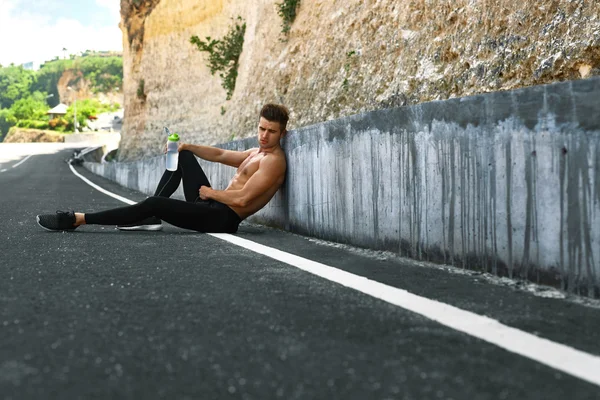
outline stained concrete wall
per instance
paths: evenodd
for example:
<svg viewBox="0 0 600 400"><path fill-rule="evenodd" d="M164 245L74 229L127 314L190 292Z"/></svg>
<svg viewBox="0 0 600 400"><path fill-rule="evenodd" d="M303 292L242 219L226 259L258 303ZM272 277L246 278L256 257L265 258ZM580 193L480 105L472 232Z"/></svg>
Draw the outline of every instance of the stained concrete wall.
<svg viewBox="0 0 600 400"><path fill-rule="evenodd" d="M249 220L320 238L369 248L388 250L419 259L449 263L463 267L560 285L564 288L599 296L600 281L600 78L575 81L421 104L414 106L371 112L302 128L290 133L283 143L289 166L285 185L270 203ZM151 194L164 166L160 157L128 164L85 164L90 170ZM224 188L234 172L230 167L201 162L215 188ZM226 148L239 150L256 146L256 140L247 139L222 145Z"/></svg>

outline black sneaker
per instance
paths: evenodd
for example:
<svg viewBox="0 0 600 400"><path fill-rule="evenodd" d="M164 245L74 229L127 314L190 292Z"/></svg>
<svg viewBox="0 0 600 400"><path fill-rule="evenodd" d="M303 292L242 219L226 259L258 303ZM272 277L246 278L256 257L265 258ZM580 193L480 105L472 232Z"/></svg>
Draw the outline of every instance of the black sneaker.
<svg viewBox="0 0 600 400"><path fill-rule="evenodd" d="M78 227L74 226L76 220L75 215L73 211L66 212L64 211L58 211L54 214L45 214L36 216L37 223L43 228L49 231L73 231Z"/></svg>
<svg viewBox="0 0 600 400"><path fill-rule="evenodd" d="M157 231L162 230L162 223L160 219L156 217L149 217L133 224L123 225L118 225L117 229L121 230L134 231Z"/></svg>

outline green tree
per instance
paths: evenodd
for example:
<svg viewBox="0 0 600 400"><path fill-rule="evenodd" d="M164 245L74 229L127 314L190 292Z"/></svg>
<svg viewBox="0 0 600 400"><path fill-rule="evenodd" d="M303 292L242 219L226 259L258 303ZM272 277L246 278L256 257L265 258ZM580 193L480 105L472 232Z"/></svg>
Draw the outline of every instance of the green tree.
<svg viewBox="0 0 600 400"><path fill-rule="evenodd" d="M90 56L77 59L73 67L82 72L85 77L90 81L94 92L108 92L121 87L123 78L123 68L122 57L107 57Z"/></svg>
<svg viewBox="0 0 600 400"><path fill-rule="evenodd" d="M10 109L12 116L18 120L42 120L46 119L46 113L49 108L46 102L46 94L38 91L30 95L14 102Z"/></svg>
<svg viewBox="0 0 600 400"><path fill-rule="evenodd" d="M25 70L21 67L10 66L0 69L0 109L6 109L11 107L14 102L29 95L32 84L34 83L36 79L34 71Z"/></svg>
<svg viewBox="0 0 600 400"><path fill-rule="evenodd" d="M94 117L101 113L115 111L120 107L118 104L110 105L102 103L96 99L84 99L77 102L77 114L78 128L81 129L87 126L87 121L92 117ZM66 130L71 132L74 128L74 105L72 105L67 109L67 113L65 116L67 123Z"/></svg>
<svg viewBox="0 0 600 400"><path fill-rule="evenodd" d="M9 109L0 109L0 141L2 141L4 137L8 132L10 128L16 124L16 120L12 114L11 113Z"/></svg>

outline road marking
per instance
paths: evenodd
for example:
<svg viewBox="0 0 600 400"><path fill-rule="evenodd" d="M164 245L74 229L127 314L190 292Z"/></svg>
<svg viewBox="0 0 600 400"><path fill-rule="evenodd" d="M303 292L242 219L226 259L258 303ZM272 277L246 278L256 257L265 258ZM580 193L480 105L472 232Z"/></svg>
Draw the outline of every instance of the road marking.
<svg viewBox="0 0 600 400"><path fill-rule="evenodd" d="M28 155L28 156L24 158L24 159L20 161L16 164L12 166L12 168L16 168L17 167L29 159L33 155ZM1 171L0 169L0 173L6 172L9 169L2 169Z"/></svg>
<svg viewBox="0 0 600 400"><path fill-rule="evenodd" d="M69 166L71 170L75 175L94 188L107 195L130 205L137 203L133 201L113 193L95 184L77 172L71 164L69 164Z"/></svg>
<svg viewBox="0 0 600 400"><path fill-rule="evenodd" d="M421 315L448 327L475 337L511 352L528 358L596 385L600 386L600 357L534 335L503 324L494 319L476 314L450 305L413 294L405 290L389 286L327 265L294 255L229 234L214 234L209 235L303 270L310 273ZM135 204L135 202L108 191L93 183L81 175L70 165L71 171L85 182L103 193L128 204Z"/></svg>
<svg viewBox="0 0 600 400"><path fill-rule="evenodd" d="M16 164L12 166L12 168L16 168L17 167L29 159L32 155L28 155L28 156Z"/></svg>

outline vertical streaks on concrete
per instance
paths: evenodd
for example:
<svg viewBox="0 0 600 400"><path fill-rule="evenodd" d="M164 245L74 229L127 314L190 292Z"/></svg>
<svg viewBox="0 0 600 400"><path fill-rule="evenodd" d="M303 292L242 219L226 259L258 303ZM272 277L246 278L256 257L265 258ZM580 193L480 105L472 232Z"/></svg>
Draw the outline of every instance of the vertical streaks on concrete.
<svg viewBox="0 0 600 400"><path fill-rule="evenodd" d="M565 250L566 242L565 240L566 226L565 222L567 218L565 207L567 177L567 164L566 159L567 151L564 144L559 150L561 154L559 157L559 181L560 189L559 193L560 197L560 226L559 235L560 257L560 267L562 272L561 277L561 288L566 290L568 283L569 277L568 264L566 264L565 255Z"/></svg>
<svg viewBox="0 0 600 400"><path fill-rule="evenodd" d="M410 166L411 190L412 214L411 219L412 219L410 240L411 244L412 256L421 259L422 256L420 243L421 231L421 210L422 204L421 195L422 193L420 181L419 155L415 136L412 136L409 144Z"/></svg>
<svg viewBox="0 0 600 400"><path fill-rule="evenodd" d="M448 228L446 224L446 205L448 202L448 169L447 150L444 142L440 141L436 139L432 141L432 144L435 148L437 152L438 166L437 172L440 177L441 191L441 202L440 206L441 218L442 242L440 246L444 263L448 263L448 253L446 250L448 247Z"/></svg>
<svg viewBox="0 0 600 400"><path fill-rule="evenodd" d="M469 158L468 149L464 149L468 143L466 137L463 135L459 137L459 150L457 154L460 161L459 165L460 179L459 189L460 205L460 223L461 247L460 255L468 255L468 217L467 219L468 201L467 191L468 183L467 177L469 166ZM461 257L461 265L464 269L466 261L466 257Z"/></svg>
<svg viewBox="0 0 600 400"><path fill-rule="evenodd" d="M489 199L488 208L490 217L489 226L490 224L491 246L490 252L491 252L492 271L493 275L498 273L498 241L497 228L498 224L497 219L498 212L497 208L496 185L496 173L497 175L495 153L492 147L488 152L489 157L488 162L489 170L488 174L489 178Z"/></svg>
<svg viewBox="0 0 600 400"><path fill-rule="evenodd" d="M505 166L506 170L505 172L506 194L506 214L507 250L507 260L509 277L513 278L513 271L514 267L513 262L512 233L513 235L512 224L512 203L511 205L512 197L512 167L511 144L510 138L506 144L505 142Z"/></svg>
<svg viewBox="0 0 600 400"><path fill-rule="evenodd" d="M370 153L369 157L371 162L370 168L372 172L372 178L370 186L371 196L371 210L373 217L373 226L372 237L376 248L379 244L379 208L383 209L383 205L379 203L380 188L382 190L380 179L380 171L383 169L379 162L380 146L380 142L382 138L381 132L377 131L369 133L370 143ZM363 190L366 190L367 184L365 184Z"/></svg>
<svg viewBox="0 0 600 400"><path fill-rule="evenodd" d="M403 209L406 193L404 174L405 169L404 158L404 140L407 135L407 132L403 130L399 130L395 135L397 144L395 147L397 153L398 165L397 186L399 189L399 195L397 200L398 208L398 232L397 236L398 244L398 252L401 256L405 254L403 247L405 242L403 239L404 216Z"/></svg>
<svg viewBox="0 0 600 400"><path fill-rule="evenodd" d="M535 145L532 146L530 140L535 140L530 137L523 141L525 160L525 168L526 198L526 215L523 248L523 257L521 263L521 278L528 278L530 260L531 242L535 240L536 230L536 211L535 202L536 196L535 187L536 189L535 180L536 180L535 167L536 156Z"/></svg>
<svg viewBox="0 0 600 400"><path fill-rule="evenodd" d="M593 200L591 189L590 166L590 147L587 139L570 135L569 134L567 144L563 149L565 161L565 177L569 176L566 183L566 215L568 236L567 240L568 264L568 285L570 290L577 290L581 285L589 286L596 276L593 265L593 253L591 235L591 222L592 218L591 207ZM587 290L594 289L590 286Z"/></svg>
<svg viewBox="0 0 600 400"><path fill-rule="evenodd" d="M456 165L455 157L458 157L455 146L455 139L450 137L450 150L448 156L450 160L449 164L450 172L450 203L448 213L448 246L450 253L451 264L454 265L456 260L454 239L455 237L455 227L456 205L456 194L457 190L456 181L456 173L457 169Z"/></svg>
<svg viewBox="0 0 600 400"><path fill-rule="evenodd" d="M441 219L442 241L440 247L444 263L448 262L448 240L449 235L446 220L446 205L448 202L448 193L449 180L448 173L449 169L447 156L448 150L447 150L444 142L435 139L433 142L437 152L438 166L437 172L441 179L441 203L440 205Z"/></svg>
<svg viewBox="0 0 600 400"><path fill-rule="evenodd" d="M430 198L433 191L429 189L430 164L429 157L431 132L428 131L424 140L422 172L423 178L422 187L424 194L424 201L420 212L421 223L423 227L420 237L419 250L424 254L426 259L429 260L428 256L429 252L426 249L430 242L429 241L429 210Z"/></svg>

